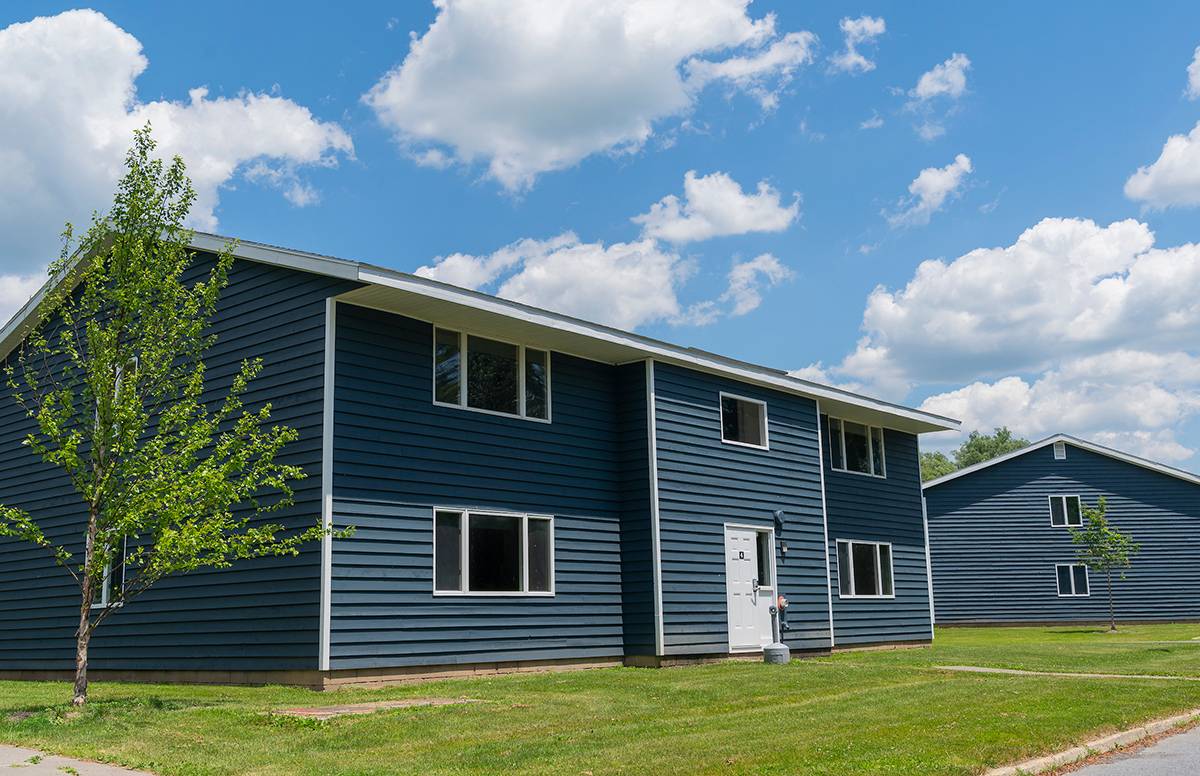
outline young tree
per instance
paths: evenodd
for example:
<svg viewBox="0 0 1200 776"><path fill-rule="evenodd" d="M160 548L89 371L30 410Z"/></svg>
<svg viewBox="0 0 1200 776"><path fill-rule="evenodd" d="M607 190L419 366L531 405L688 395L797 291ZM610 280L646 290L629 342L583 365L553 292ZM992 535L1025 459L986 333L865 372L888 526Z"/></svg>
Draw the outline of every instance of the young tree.
<svg viewBox="0 0 1200 776"><path fill-rule="evenodd" d="M244 361L229 385L207 382L203 354L216 340L207 328L233 259L228 245L204 279L186 283L183 272L192 264L191 233L182 225L196 196L178 156L167 166L153 155L155 146L149 126L137 131L111 208L74 247L68 224L61 256L50 268L50 279L33 327L6 365L8 386L34 426L22 443L46 462L64 471L80 497L87 520L67 536L18 506L0 505L0 534L24 539L48 551L80 587L73 705L85 704L88 690L88 646L93 633L115 610L167 576L206 567L227 567L238 559L297 554L299 545L325 535L320 525L296 533L257 518L292 503L291 481L305 476L301 468L276 461L281 448L298 437L293 428L269 425L271 405L244 410L241 396L261 369L261 359ZM92 608L107 586L109 606Z"/></svg>
<svg viewBox="0 0 1200 776"><path fill-rule="evenodd" d="M1110 615L1110 632L1117 631L1112 582L1113 571L1119 571L1121 579L1125 577L1124 570L1130 567L1133 557L1140 549L1140 545L1134 542L1131 537L1112 527L1107 518L1107 503L1105 497L1100 497L1095 508L1081 504L1085 524L1084 528L1069 528L1080 561L1093 570L1104 574L1106 578Z"/></svg>

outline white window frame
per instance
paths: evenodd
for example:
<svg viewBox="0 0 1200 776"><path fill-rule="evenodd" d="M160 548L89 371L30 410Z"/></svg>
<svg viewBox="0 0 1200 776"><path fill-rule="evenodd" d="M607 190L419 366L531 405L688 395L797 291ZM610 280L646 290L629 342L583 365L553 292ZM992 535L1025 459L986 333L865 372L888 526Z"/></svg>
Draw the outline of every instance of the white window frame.
<svg viewBox="0 0 1200 776"><path fill-rule="evenodd" d="M842 458L840 467L833 460L833 446L830 444L830 456L831 468L835 471L862 476L867 476L882 479L886 479L887 466L886 461L886 448L884 428L880 426L874 426L854 420L848 421L864 426L867 430L868 452L868 460L872 469L872 472L860 472L846 468L846 448L844 426L846 419L838 417L827 416L830 434L834 420L838 422L838 431ZM883 473L874 473L874 437L872 430L879 429L882 446L880 453L880 459L883 469Z"/></svg>
<svg viewBox="0 0 1200 776"><path fill-rule="evenodd" d="M1061 563L1055 564L1055 577L1057 597L1062 598L1081 598L1090 597L1090 572L1086 564L1077 563ZM1063 593L1059 585L1059 581L1058 570L1064 567L1072 568L1070 575L1071 585L1071 593ZM1083 593L1079 593L1075 591L1075 579L1073 570L1076 567L1083 567L1085 571L1085 580L1087 587L1087 592Z"/></svg>
<svg viewBox="0 0 1200 776"><path fill-rule="evenodd" d="M556 595L555 520L553 515L530 513L517 513L498 510L449 508L435 507L432 514L432 574L431 583L433 595L439 597L552 597ZM472 515L507 517L521 520L521 581L522 589L518 591L471 591L469 587L470 576L469 535L469 520ZM438 513L458 514L460 518L460 590L437 590L437 548L436 529ZM529 540L529 520L543 520L549 522L549 591L530 591L528 554Z"/></svg>
<svg viewBox="0 0 1200 776"><path fill-rule="evenodd" d="M719 391L718 412L721 439L721 443L761 450L769 450L769 424L767 403L762 400L752 398L737 394ZM760 429L764 443L760 445L724 438L724 430L723 403L726 398L742 401L762 406L762 415Z"/></svg>
<svg viewBox="0 0 1200 776"><path fill-rule="evenodd" d="M838 577L839 599L857 600L882 600L895 599L896 583L894 568L895 564L894 549L891 542L887 542L853 539L836 539L836 555L838 567ZM879 590L882 591L882 565L878 547L885 546L889 547L889 571L892 581L892 594L858 594L854 578L853 548L856 544L873 546L876 571L876 577L879 582ZM841 558L840 547L843 543L850 545L850 556L851 562L849 568L850 587L856 592L849 594L842 594L840 579L840 570Z"/></svg>
<svg viewBox="0 0 1200 776"><path fill-rule="evenodd" d="M431 382L431 396L433 404L437 406L448 407L501 417L517 418L534 422L550 424L552 419L552 390L551 373L552 351L548 348L528 346L528 349L538 350L546 353L546 418L533 417L526 414L526 345L477 332L434 325L432 329ZM467 385L469 346L469 339L473 336L517 347L518 351L518 413L514 414L469 406L467 402ZM437 397L437 334L439 330L455 333L459 336L460 355L459 376L459 402L455 403L440 401Z"/></svg>
<svg viewBox="0 0 1200 776"><path fill-rule="evenodd" d="M1065 442L1061 441L1057 441L1053 443L1053 456L1054 460L1066 460L1067 456Z"/></svg>
<svg viewBox="0 0 1200 776"><path fill-rule="evenodd" d="M111 558L105 565L102 578L99 600L93 599L92 609L112 607L119 608L125 605L123 601L109 601L110 587L109 583L112 575L112 563ZM120 555L120 569L122 590L124 589L128 541L127 537L122 539L122 545Z"/></svg>
<svg viewBox="0 0 1200 776"><path fill-rule="evenodd" d="M1048 496L1048 505L1051 527L1056 528L1080 528L1084 525L1083 506L1081 498L1078 494L1052 494ZM1080 521L1077 525L1066 522L1062 525L1056 525L1053 521L1053 503L1055 499L1062 499L1064 520L1069 522L1069 513L1066 507L1066 499L1075 499L1079 506L1078 512Z"/></svg>

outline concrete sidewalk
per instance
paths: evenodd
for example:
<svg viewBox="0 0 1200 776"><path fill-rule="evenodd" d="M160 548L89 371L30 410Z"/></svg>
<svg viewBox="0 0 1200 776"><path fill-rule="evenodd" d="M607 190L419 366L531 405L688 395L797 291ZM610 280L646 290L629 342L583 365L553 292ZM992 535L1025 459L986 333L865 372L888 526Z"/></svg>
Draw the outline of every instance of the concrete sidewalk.
<svg viewBox="0 0 1200 776"><path fill-rule="evenodd" d="M1102 762L1082 768L1073 773L1077 776L1194 776L1200 773L1200 726L1186 732L1169 736L1150 746L1135 752L1115 755Z"/></svg>
<svg viewBox="0 0 1200 776"><path fill-rule="evenodd" d="M154 776L148 772L137 771L109 765L49 755L33 750L4 745L0 745L0 774L19 774L23 776L62 776L69 773L76 773L80 776Z"/></svg>

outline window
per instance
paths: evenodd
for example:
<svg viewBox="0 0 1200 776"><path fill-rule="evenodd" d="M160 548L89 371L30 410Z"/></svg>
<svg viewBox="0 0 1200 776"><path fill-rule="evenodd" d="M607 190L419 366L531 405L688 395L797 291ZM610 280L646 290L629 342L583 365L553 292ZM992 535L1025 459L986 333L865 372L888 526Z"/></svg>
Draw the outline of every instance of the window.
<svg viewBox="0 0 1200 776"><path fill-rule="evenodd" d="M722 442L764 448L768 448L766 406L764 402L721 393L720 398Z"/></svg>
<svg viewBox="0 0 1200 776"><path fill-rule="evenodd" d="M864 542L847 540L837 540L838 558L839 596L849 598L894 598L893 570L891 545L887 543Z"/></svg>
<svg viewBox="0 0 1200 776"><path fill-rule="evenodd" d="M829 418L829 444L832 469L886 477L883 430L879 427L870 426L836 418Z"/></svg>
<svg viewBox="0 0 1200 776"><path fill-rule="evenodd" d="M508 594L553 595L553 518L545 516L437 510L434 516L434 592L440 594L464 594L495 595Z"/></svg>
<svg viewBox="0 0 1200 776"><path fill-rule="evenodd" d="M93 607L121 606L125 582L125 573L127 550L127 540L123 540L120 552L105 565L101 587L93 603Z"/></svg>
<svg viewBox="0 0 1200 776"><path fill-rule="evenodd" d="M773 588L772 563L773 558L772 533L768 531L758 531L756 535L757 543L757 577L759 588Z"/></svg>
<svg viewBox="0 0 1200 776"><path fill-rule="evenodd" d="M434 402L492 413L517 416L546 421L550 420L550 359L549 352L440 328L434 328Z"/></svg>
<svg viewBox="0 0 1200 776"><path fill-rule="evenodd" d="M1065 460L1067 456L1065 444L1064 442L1058 441L1053 444L1053 456L1055 460Z"/></svg>
<svg viewBox="0 0 1200 776"><path fill-rule="evenodd" d="M1085 597L1090 595L1089 589L1087 569L1086 565L1080 564L1057 564L1056 569L1058 597Z"/></svg>
<svg viewBox="0 0 1200 776"><path fill-rule="evenodd" d="M1057 495L1049 497L1051 525L1057 527L1071 526L1075 527L1082 526L1082 515L1079 495Z"/></svg>

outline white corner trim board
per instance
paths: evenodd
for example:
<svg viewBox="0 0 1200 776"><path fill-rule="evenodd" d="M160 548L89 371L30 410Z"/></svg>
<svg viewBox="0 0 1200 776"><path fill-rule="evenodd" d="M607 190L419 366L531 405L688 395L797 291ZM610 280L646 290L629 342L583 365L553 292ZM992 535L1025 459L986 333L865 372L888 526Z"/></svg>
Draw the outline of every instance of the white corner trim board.
<svg viewBox="0 0 1200 776"><path fill-rule="evenodd" d="M325 336L322 420L321 500L322 506L322 527L327 533L322 537L320 602L319 671L330 671L331 618L332 537L328 532L332 530L333 514L333 448L336 321L337 301L327 297L325 311Z"/></svg>

